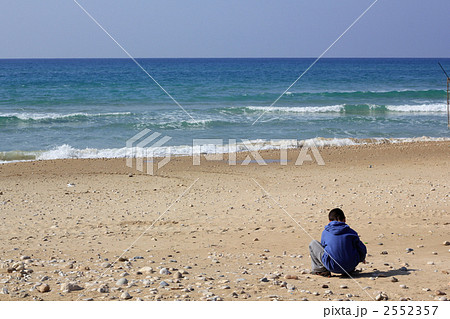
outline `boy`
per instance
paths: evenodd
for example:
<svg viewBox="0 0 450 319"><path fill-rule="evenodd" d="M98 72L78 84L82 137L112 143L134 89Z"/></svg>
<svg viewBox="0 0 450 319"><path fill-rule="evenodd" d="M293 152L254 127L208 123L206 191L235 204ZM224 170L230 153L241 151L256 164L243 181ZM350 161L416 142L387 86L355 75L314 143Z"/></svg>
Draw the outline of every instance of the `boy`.
<svg viewBox="0 0 450 319"><path fill-rule="evenodd" d="M312 265L312 273L323 276L330 276L331 272L349 275L361 261L365 264L365 259L367 251L366 247L360 240L357 233L346 224L346 219L343 211L336 207L329 212L329 222L322 233L321 242L314 240L310 243L309 247Z"/></svg>

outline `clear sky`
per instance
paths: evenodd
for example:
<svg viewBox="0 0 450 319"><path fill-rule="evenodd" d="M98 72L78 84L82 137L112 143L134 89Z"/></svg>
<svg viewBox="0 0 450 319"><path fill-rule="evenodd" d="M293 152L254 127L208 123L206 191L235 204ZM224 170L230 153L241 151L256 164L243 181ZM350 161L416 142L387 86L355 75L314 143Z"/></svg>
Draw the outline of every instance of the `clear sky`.
<svg viewBox="0 0 450 319"><path fill-rule="evenodd" d="M317 57L375 0L122 0L78 0L134 57ZM71 0L0 0L0 58L113 57L127 57L113 41ZM450 0L380 0L324 57L450 57Z"/></svg>

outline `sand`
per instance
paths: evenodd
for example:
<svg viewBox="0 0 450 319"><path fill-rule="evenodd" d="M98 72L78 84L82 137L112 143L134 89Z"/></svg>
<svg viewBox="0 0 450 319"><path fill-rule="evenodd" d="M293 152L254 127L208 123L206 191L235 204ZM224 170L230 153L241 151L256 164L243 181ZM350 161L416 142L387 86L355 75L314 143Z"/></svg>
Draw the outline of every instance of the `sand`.
<svg viewBox="0 0 450 319"><path fill-rule="evenodd" d="M449 240L450 142L418 142L414 143L330 147L319 149L326 165L306 161L302 166L293 165L300 150L289 150L289 165L283 166L276 162L263 166L256 164L230 166L224 161L201 161L201 166L193 166L190 157L174 158L152 176L125 166L125 159L54 160L4 164L0 166L0 300L274 300L373 300L382 292L391 300L445 300L449 294L450 248L443 243ZM368 249L367 264L360 264L354 278L343 278L338 275L327 278L309 275L310 263L308 245L312 238L318 239L327 221L327 211L340 206L346 214L348 224L357 231ZM277 150L262 153L265 159L279 159ZM248 154L238 154L238 162ZM287 274L295 279L284 279Z"/></svg>

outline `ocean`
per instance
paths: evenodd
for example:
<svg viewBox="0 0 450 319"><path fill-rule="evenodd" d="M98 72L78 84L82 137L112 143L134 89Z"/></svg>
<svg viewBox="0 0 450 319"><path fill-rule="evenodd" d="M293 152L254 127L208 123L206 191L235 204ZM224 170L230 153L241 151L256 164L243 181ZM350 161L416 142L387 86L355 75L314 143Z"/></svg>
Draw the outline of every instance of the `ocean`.
<svg viewBox="0 0 450 319"><path fill-rule="evenodd" d="M322 59L305 74L277 103L271 105L299 76L315 60L305 58L232 59L136 59L187 112L182 109L130 59L0 59L0 161L69 158L126 157L126 141L146 128L171 138L160 149L162 153L170 147L172 154L189 155L194 139L213 139L227 144L230 139L241 141L247 139L266 149L278 145L273 140L298 141L312 141L320 145L342 145L364 143L368 140L398 142L419 140L450 139L450 131L447 127L446 100L446 79L437 62L450 70L450 59ZM210 152L217 151L217 147L212 146Z"/></svg>

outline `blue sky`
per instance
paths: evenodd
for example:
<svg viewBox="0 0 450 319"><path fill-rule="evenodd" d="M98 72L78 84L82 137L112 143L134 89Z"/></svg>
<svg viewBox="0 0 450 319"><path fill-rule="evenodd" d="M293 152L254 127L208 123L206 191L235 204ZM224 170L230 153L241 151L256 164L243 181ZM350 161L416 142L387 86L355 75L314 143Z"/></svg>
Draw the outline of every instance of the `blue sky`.
<svg viewBox="0 0 450 319"><path fill-rule="evenodd" d="M312 1L286 0L78 0L134 57L318 57L374 0L318 0ZM100 30L72 0L21 0L11 1L3 0L0 6L0 58L113 57L127 57L108 36ZM450 57L449 0L380 0L324 57Z"/></svg>

